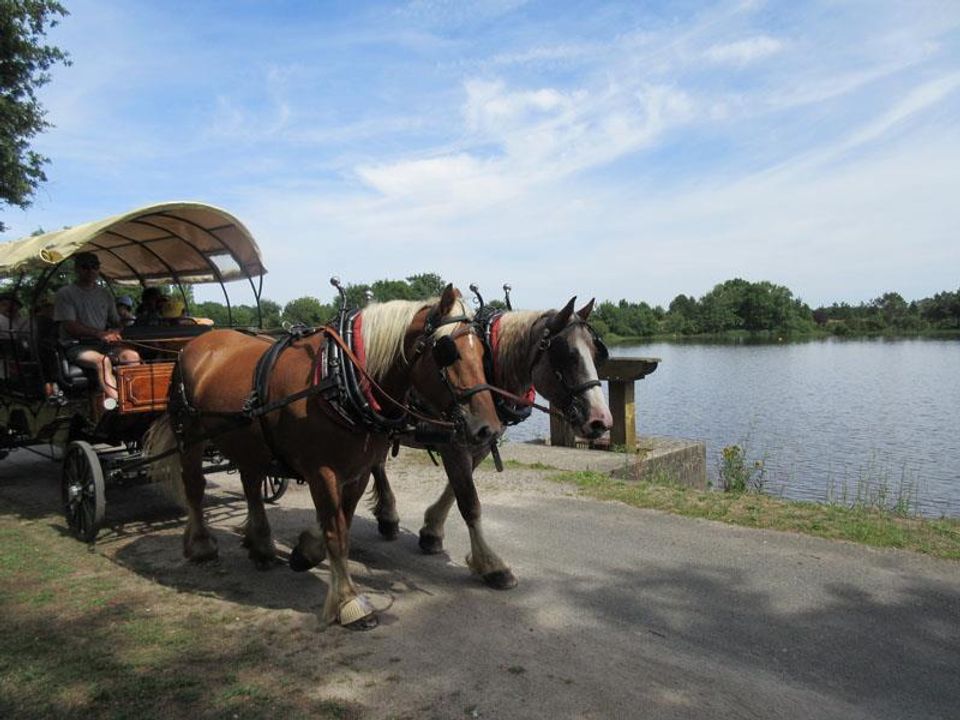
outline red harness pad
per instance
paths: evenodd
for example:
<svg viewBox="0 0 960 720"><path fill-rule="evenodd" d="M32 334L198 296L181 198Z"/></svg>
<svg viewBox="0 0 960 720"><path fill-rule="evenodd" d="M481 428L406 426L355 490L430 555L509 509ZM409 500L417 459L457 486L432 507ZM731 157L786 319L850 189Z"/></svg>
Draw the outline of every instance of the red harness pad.
<svg viewBox="0 0 960 720"><path fill-rule="evenodd" d="M353 350L363 369L366 369L366 364L365 349L363 341L362 328L362 313L358 313L353 322ZM365 376L361 375L359 382L361 388L370 406L375 412L380 413L382 409L379 403L374 396L369 381Z"/></svg>

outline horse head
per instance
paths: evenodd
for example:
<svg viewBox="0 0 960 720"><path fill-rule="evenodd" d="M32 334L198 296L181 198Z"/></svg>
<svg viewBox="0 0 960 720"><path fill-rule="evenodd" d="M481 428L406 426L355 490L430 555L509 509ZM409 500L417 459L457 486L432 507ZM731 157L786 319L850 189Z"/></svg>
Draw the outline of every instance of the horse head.
<svg viewBox="0 0 960 720"><path fill-rule="evenodd" d="M607 360L608 351L598 334L587 322L594 305L593 299L578 311L574 312L575 296L561 310L547 314L536 329L540 339L531 370L532 381L538 392L560 409L579 435L589 439L597 438L612 427L612 417L601 389L596 367Z"/></svg>
<svg viewBox="0 0 960 720"><path fill-rule="evenodd" d="M502 430L485 377L483 363L484 347L472 322L472 314L463 301L459 291L448 283L437 303L424 309L415 316L407 334L409 348L405 348L405 356L411 359L411 387L420 402L430 410L455 423L460 440L470 444L488 444L497 438Z"/></svg>

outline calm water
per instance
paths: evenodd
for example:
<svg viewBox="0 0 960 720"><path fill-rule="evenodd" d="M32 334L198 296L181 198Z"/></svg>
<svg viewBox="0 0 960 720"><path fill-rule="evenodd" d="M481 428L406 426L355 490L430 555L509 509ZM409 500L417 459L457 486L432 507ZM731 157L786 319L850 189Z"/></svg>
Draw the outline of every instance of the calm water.
<svg viewBox="0 0 960 720"><path fill-rule="evenodd" d="M615 356L653 356L664 360L656 372L637 384L637 427L640 434L667 435L706 440L710 479L716 481L716 461L723 446L737 443L745 447L749 458L766 460L766 490L789 498L811 500L869 498L885 487L893 501L902 493L924 514L960 516L960 340L831 340L770 345L727 345L656 343L612 348ZM536 412L530 420L508 432L511 439L522 440L549 436L547 417Z"/></svg>

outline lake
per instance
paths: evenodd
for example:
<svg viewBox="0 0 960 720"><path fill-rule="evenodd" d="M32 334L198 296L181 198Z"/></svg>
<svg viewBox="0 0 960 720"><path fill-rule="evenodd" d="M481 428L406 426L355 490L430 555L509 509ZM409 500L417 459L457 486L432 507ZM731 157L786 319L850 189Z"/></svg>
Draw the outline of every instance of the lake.
<svg viewBox="0 0 960 720"><path fill-rule="evenodd" d="M929 516L960 516L960 340L912 339L823 340L772 344L653 343L610 348L614 356L656 356L663 360L656 372L636 384L637 432L706 440L710 480L716 482L718 457L724 445L741 444L750 460L765 460L765 491L788 498L814 501L872 499L885 492L889 505L903 495L915 509ZM524 440L549 437L548 417L536 411L529 421L509 430L507 439Z"/></svg>

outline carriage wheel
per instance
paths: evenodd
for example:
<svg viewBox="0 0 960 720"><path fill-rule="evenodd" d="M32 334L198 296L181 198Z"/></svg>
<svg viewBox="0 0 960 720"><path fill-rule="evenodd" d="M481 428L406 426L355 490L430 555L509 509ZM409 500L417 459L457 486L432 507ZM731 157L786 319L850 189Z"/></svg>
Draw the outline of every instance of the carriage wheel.
<svg viewBox="0 0 960 720"><path fill-rule="evenodd" d="M91 445L84 441L73 441L68 445L63 457L62 480L62 495L66 519L70 529L77 538L85 542L93 542L105 515L105 501L104 478L99 458Z"/></svg>
<svg viewBox="0 0 960 720"><path fill-rule="evenodd" d="M263 500L268 503L275 503L281 498L288 488L289 480L287 477L269 476L264 477L261 487Z"/></svg>

